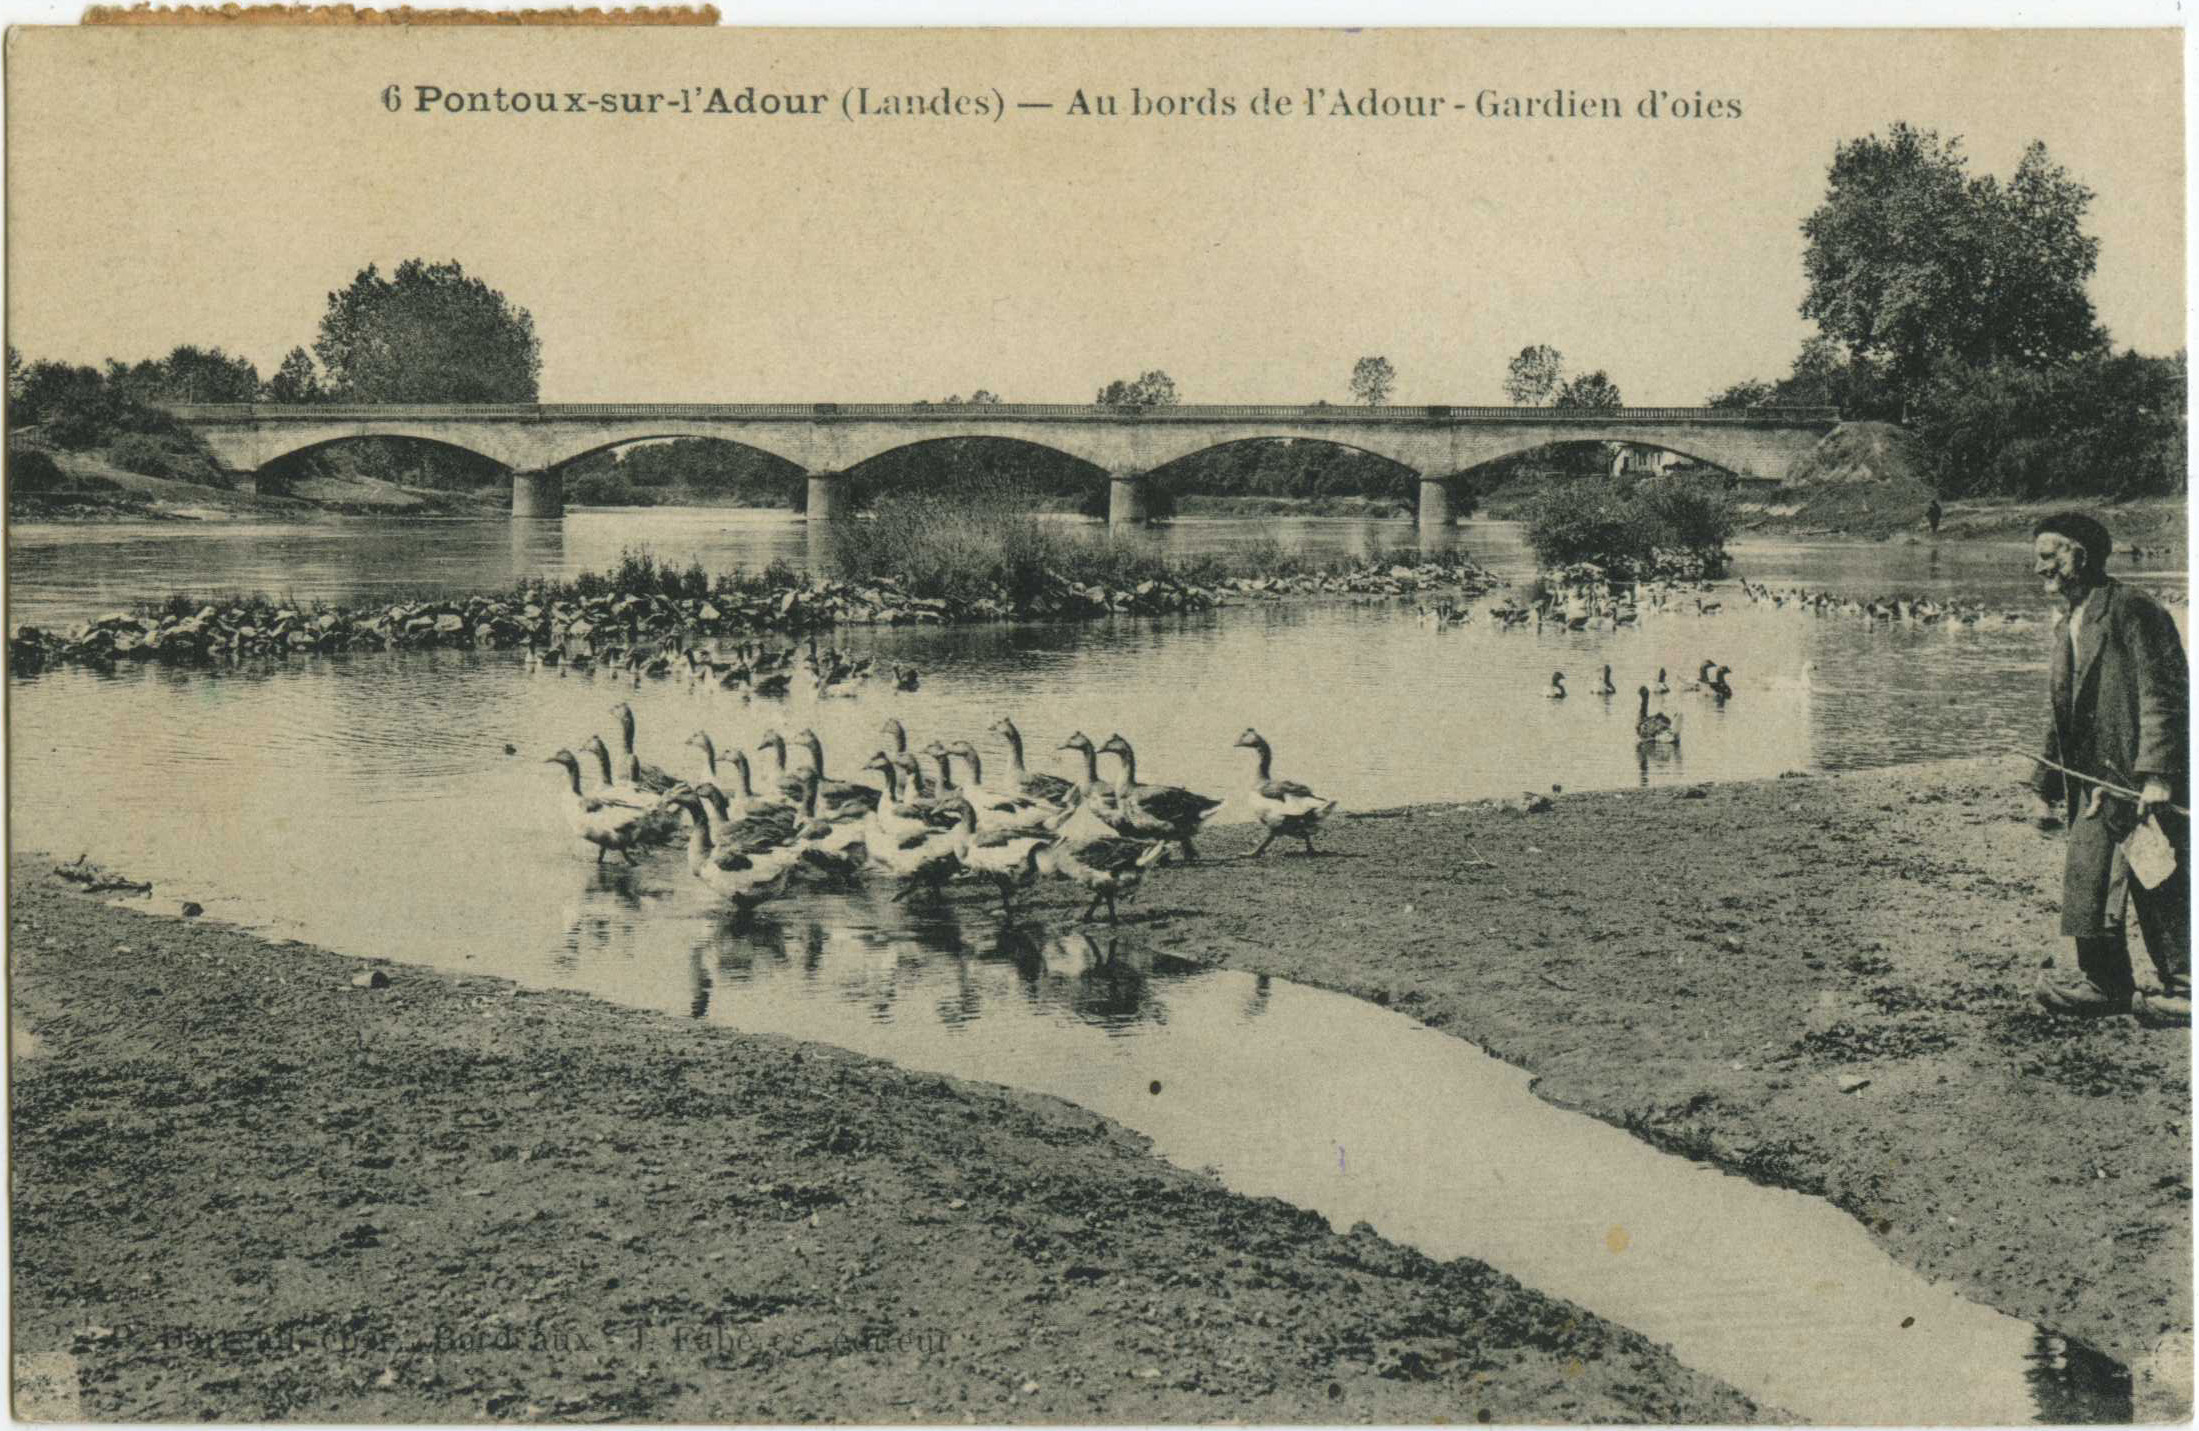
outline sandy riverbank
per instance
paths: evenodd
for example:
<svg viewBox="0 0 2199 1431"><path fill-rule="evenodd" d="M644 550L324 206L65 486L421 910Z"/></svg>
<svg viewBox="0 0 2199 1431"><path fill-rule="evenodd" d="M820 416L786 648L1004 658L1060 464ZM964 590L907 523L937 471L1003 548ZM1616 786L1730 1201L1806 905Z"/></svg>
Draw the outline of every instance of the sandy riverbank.
<svg viewBox="0 0 2199 1431"><path fill-rule="evenodd" d="M1443 1265L1156 1163L1129 1134L1060 1105L595 1004L397 966L390 989L353 990L360 961L110 908L54 889L30 872L16 883L18 1349L74 1350L92 1415L452 1419L525 1415L764 1419L1527 1419L1737 1419L1748 1407L1625 1334L1466 1262ZM1249 829L1210 831L1206 864L1161 870L1124 922L1154 948L1361 995L1471 1040L1538 1074L1541 1095L1759 1180L1824 1195L1859 1218L1893 1257L1981 1302L2086 1342L2134 1369L2141 1420L2188 1416L2188 1381L2159 1371L2190 1343L2189 1033L2047 1020L2027 996L2053 935L2059 845L2031 828L2013 761L1978 761L1707 787L1562 796L1544 813L1448 806L1334 821L1319 856L1239 861ZM127 1338L126 1326L361 1328L413 1339L498 1316L659 1327L650 1343L563 1354L326 1352L224 1362ZM782 1350L675 1348L670 1331L717 1315ZM942 1352L834 1353L833 1335L943 1330ZM1030 917L1065 925L1082 901L1045 887Z"/></svg>
<svg viewBox="0 0 2199 1431"><path fill-rule="evenodd" d="M1864 1222L1894 1257L1976 1300L2077 1338L2140 1370L2162 1346L2189 1365L2192 1159L2189 1032L2047 1019L2028 999L2039 965L2068 946L2055 935L2061 846L2030 826L2019 761L2008 758L1689 788L1562 796L1546 814L1446 807L1334 823L1316 860L1270 852L1257 867L1229 861L1164 871L1140 915L1158 948L1368 997L1479 1044L1538 1075L1541 1095L1755 1179L1826 1196ZM2180 1411L2174 1387L2140 1387L2141 1407L2189 1416L2187 1380ZM1216 831L1212 854L1244 848L1248 831ZM1870 1081L1844 1093L1843 1075Z"/></svg>
<svg viewBox="0 0 2199 1431"><path fill-rule="evenodd" d="M102 904L60 888L19 860L12 888L14 1320L18 1376L42 1399L17 1414L136 1420L470 1421L483 1419L975 1422L1748 1420L1754 1407L1636 1336L1469 1261L1444 1264L1157 1161L1138 1138L1067 1104L900 1070L815 1045L749 1037L567 995L365 961ZM381 967L387 987L352 984Z"/></svg>

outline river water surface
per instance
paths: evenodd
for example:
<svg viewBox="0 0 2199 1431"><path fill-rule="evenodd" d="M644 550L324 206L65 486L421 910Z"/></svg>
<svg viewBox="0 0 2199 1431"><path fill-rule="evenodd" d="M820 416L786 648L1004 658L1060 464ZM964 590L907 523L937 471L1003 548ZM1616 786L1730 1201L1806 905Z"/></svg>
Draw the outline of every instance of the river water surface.
<svg viewBox="0 0 2199 1431"><path fill-rule="evenodd" d="M1057 930L1002 930L966 903L963 926L887 904L882 893L798 895L730 925L673 853L599 871L565 831L549 752L616 729L609 706L631 701L645 758L700 778L691 731L752 751L765 729L818 731L833 775L852 779L892 715L918 739L967 737L997 758L990 721L1012 714L1038 768L1073 772L1051 752L1071 729L1132 739L1144 778L1227 795L1251 776L1236 733L1253 724L1275 744L1278 771L1358 809L1542 790L1744 778L1965 755L2033 738L2045 665L2046 617L2021 543L1946 547L1764 543L1736 548L1742 574L1859 594L1928 591L1988 602L1976 625L1895 626L1778 611L1723 590L1716 615L1674 610L1623 632L1429 631L1403 602L1294 602L1098 624L839 632L830 639L921 667L920 691L755 703L686 685L529 670L516 652L374 654L205 671L62 669L15 681L10 692L11 813L17 847L91 856L235 923L353 953L440 965L853 1048L914 1066L1057 1093L1152 1135L1165 1156L1446 1256L1469 1254L1674 1345L1684 1360L1808 1419L1973 1422L2128 1415L2116 1374L1900 1270L1828 1205L1730 1180L1532 1098L1521 1075L1453 1039L1357 1001L1230 972L1195 973ZM494 590L524 575L604 568L631 546L714 569L807 559L803 524L777 514L658 512L577 514L561 523L334 523L306 528L16 527L9 546L10 621L62 624L174 590L266 590L347 604L418 590ZM1180 522L1144 538L1194 552L1267 537L1338 556L1369 551L1398 524L1265 520ZM1605 663L1626 693L1668 671L1683 745L1645 761L1632 742L1633 699L1591 694ZM1516 530L1473 523L1444 538L1516 580L1531 574ZM1704 658L1733 667L1725 706L1678 689ZM1552 670L1568 673L1568 699L1543 698ZM2181 592L2182 574L2151 573L2139 584Z"/></svg>

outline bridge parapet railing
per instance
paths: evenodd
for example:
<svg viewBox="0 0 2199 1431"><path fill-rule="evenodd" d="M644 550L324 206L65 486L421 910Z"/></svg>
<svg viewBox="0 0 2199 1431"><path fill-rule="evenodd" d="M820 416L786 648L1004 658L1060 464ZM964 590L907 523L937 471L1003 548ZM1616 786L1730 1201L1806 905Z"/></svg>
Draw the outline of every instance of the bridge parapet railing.
<svg viewBox="0 0 2199 1431"><path fill-rule="evenodd" d="M650 403L520 404L319 404L166 404L166 410L182 420L205 422L544 421L657 419L678 420L819 421L874 420L917 421L1083 421L1132 419L1150 423L1275 422L1301 425L1387 423L1518 423L1579 426L1677 422L1741 425L1813 425L1840 421L1837 407L1763 407L1742 409L1687 407L1574 408L1430 405L1349 406L1335 405L1182 405L1136 408L1084 404Z"/></svg>

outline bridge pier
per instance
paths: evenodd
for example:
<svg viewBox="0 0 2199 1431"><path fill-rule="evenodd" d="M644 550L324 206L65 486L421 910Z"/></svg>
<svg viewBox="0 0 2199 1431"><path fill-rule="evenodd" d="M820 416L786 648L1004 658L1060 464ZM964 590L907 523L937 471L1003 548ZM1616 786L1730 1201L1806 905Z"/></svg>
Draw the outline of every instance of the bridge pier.
<svg viewBox="0 0 2199 1431"><path fill-rule="evenodd" d="M513 472L511 516L514 520L563 518L564 512L562 471L554 469L533 472Z"/></svg>
<svg viewBox="0 0 2199 1431"><path fill-rule="evenodd" d="M806 518L813 523L827 522L839 519L846 514L842 509L844 474L837 472L813 472L808 476L806 502Z"/></svg>
<svg viewBox="0 0 2199 1431"><path fill-rule="evenodd" d="M1419 483L1418 525L1424 528L1449 526L1453 521L1451 494L1448 483L1440 479L1423 477Z"/></svg>
<svg viewBox="0 0 2199 1431"><path fill-rule="evenodd" d="M1108 526L1115 527L1140 525L1146 522L1148 513L1145 490L1145 474L1138 472L1119 472L1111 475Z"/></svg>

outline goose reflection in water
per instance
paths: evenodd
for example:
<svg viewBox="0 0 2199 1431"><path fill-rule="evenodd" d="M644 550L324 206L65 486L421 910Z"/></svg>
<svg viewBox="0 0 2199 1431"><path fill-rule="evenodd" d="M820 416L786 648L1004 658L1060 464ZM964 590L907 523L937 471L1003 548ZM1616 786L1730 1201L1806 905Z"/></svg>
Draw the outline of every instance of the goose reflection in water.
<svg viewBox="0 0 2199 1431"><path fill-rule="evenodd" d="M1685 765L1682 746L1638 740L1634 748L1640 787L1647 788L1651 783L1652 766L1675 775L1684 771Z"/></svg>

